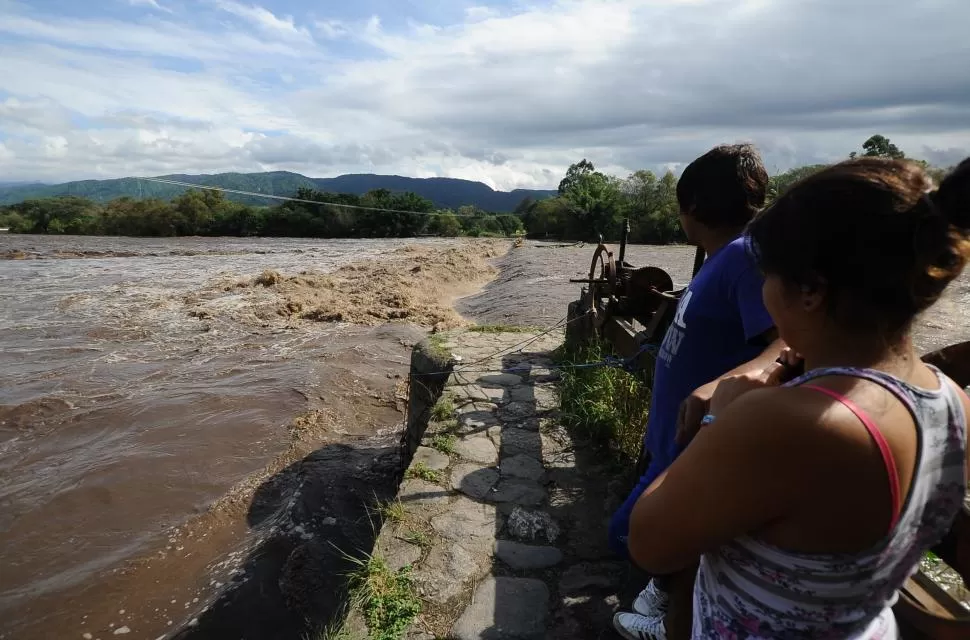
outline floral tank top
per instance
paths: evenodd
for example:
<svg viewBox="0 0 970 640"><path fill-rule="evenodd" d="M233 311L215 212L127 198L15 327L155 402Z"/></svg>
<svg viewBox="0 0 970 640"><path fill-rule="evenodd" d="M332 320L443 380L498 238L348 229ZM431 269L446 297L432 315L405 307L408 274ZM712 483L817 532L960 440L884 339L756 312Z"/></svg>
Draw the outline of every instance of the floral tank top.
<svg viewBox="0 0 970 640"><path fill-rule="evenodd" d="M934 368L941 385L938 390L921 389L880 371L830 367L809 372L785 386L796 386L815 378L832 375L847 375L872 381L894 394L915 416L918 448L912 483L894 527L884 540L865 552L847 555L809 554L787 551L751 537L741 537L702 557L694 590L693 639L758 640L765 639L806 640L811 639L896 640L898 632L891 608L904 581L916 571L923 552L943 538L962 506L967 488L966 465L966 417L957 386Z"/></svg>

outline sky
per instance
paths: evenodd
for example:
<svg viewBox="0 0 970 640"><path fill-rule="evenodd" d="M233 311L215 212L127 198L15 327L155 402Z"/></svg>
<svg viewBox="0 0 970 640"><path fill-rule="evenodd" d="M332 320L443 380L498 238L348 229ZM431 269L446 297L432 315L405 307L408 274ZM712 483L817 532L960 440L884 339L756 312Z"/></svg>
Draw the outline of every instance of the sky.
<svg viewBox="0 0 970 640"><path fill-rule="evenodd" d="M0 181L53 181L145 175L286 170L320 178L358 172L477 179L497 189L555 188L569 165L587 157L601 170L622 177L638 169L677 170L715 144L746 141L756 143L771 174L799 165L843 159L873 133L884 134L910 155L947 167L970 154L970 2L964 0L233 0L0 0Z"/></svg>

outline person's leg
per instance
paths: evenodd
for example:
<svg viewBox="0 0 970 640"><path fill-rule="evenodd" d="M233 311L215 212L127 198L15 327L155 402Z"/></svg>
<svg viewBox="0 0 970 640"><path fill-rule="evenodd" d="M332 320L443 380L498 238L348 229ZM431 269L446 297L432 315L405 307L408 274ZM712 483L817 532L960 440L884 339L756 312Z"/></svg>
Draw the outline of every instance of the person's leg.
<svg viewBox="0 0 970 640"><path fill-rule="evenodd" d="M622 612L615 614L613 619L614 627L621 636L630 640L690 640L692 632L693 590L697 568L695 566L677 573L664 576L655 576L634 602L634 613ZM662 606L658 606L658 595L663 598Z"/></svg>
<svg viewBox="0 0 970 640"><path fill-rule="evenodd" d="M667 613L665 617L666 640L690 640L692 631L693 593L698 567L696 563L687 569L665 577L669 603Z"/></svg>
<svg viewBox="0 0 970 640"><path fill-rule="evenodd" d="M608 533L608 539L611 550L622 558L629 559L627 543L629 532L630 520L633 508L642 494L663 470L658 459L654 457L655 462L651 464L621 506L616 510L611 518Z"/></svg>
<svg viewBox="0 0 970 640"><path fill-rule="evenodd" d="M667 581L666 576L652 578L634 600L633 607L635 613L619 612L613 617L614 628L625 638L636 640L665 640L663 617L666 613L668 598L664 589ZM609 530L609 540L611 549L623 557L629 559L627 544L628 540L630 519L634 506L642 494L662 471L661 461L657 457L653 457L651 464L623 504L614 514L611 520Z"/></svg>

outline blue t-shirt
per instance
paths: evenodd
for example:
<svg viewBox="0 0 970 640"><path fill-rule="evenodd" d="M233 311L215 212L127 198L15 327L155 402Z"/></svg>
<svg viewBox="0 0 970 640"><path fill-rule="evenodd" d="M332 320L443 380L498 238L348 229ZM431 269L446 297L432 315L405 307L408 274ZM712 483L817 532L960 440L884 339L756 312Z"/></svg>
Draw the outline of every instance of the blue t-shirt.
<svg viewBox="0 0 970 640"><path fill-rule="evenodd" d="M645 440L646 447L651 454L651 463L645 481L651 481L671 464L681 451L675 441L677 416L681 403L696 389L759 355L767 345L756 339L775 325L762 300L763 278L755 262L746 249L746 237L740 236L709 257L680 299L674 320L667 332L657 357L653 386L653 395Z"/></svg>

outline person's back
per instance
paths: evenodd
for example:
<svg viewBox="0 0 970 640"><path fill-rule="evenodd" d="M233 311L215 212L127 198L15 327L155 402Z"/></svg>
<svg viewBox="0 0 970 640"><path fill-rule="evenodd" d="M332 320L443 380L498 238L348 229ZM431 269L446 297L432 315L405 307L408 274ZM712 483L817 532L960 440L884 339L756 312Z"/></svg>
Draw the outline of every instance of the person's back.
<svg viewBox="0 0 970 640"><path fill-rule="evenodd" d="M870 510L885 511L885 503L870 504L870 488L819 487L817 503L787 522L735 540L702 557L695 590L694 636L702 639L723 636L805 639L830 638L891 638L895 627L891 612L899 588L915 569L924 550L939 541L949 528L962 503L966 482L966 434L967 416L958 389L942 375L936 375L931 388L918 387L881 371L838 367L816 369L789 384L820 393L813 381L836 376L866 380L890 393L912 418L916 440L907 496L891 505L890 526L879 541L858 553L831 552L842 548L868 544L857 535L872 519ZM810 403L824 401L829 391L802 399ZM902 475L894 469L886 474L895 481ZM846 516L833 521L832 511L843 511ZM898 422L908 422L906 416L896 416ZM838 472L832 478L845 479ZM833 505L833 496L842 503Z"/></svg>
<svg viewBox="0 0 970 640"><path fill-rule="evenodd" d="M681 224L690 242L703 248L709 256L681 297L674 318L659 349L653 379L652 398L644 444L650 463L640 480L611 519L609 537L612 549L625 557L630 511L644 489L677 458L684 446L677 433L692 431L703 417L715 380L740 367L759 369L776 357L782 345L776 341L773 323L761 299L762 277L746 247L743 229L764 203L768 177L757 151L749 144L717 146L688 165L676 185ZM666 637L665 608L674 577L656 575L633 603L634 613L620 612L614 616L614 628L627 638L648 637L662 639ZM679 595L689 605L689 582Z"/></svg>
<svg viewBox="0 0 970 640"><path fill-rule="evenodd" d="M921 554L945 534L962 505L969 466L966 437L970 400L948 379L918 360L909 335L913 319L937 300L948 283L960 274L970 255L970 160L964 162L931 194L923 170L909 163L865 159L836 165L798 183L752 223L749 230L754 254L766 276L763 298L784 340L803 357L807 373L782 387L766 387L763 380L741 376L721 382L710 404L715 419L635 507L630 532L630 555L647 570L673 570L703 556L695 587L694 638L895 638L897 632L890 608L903 581L916 569Z"/></svg>

